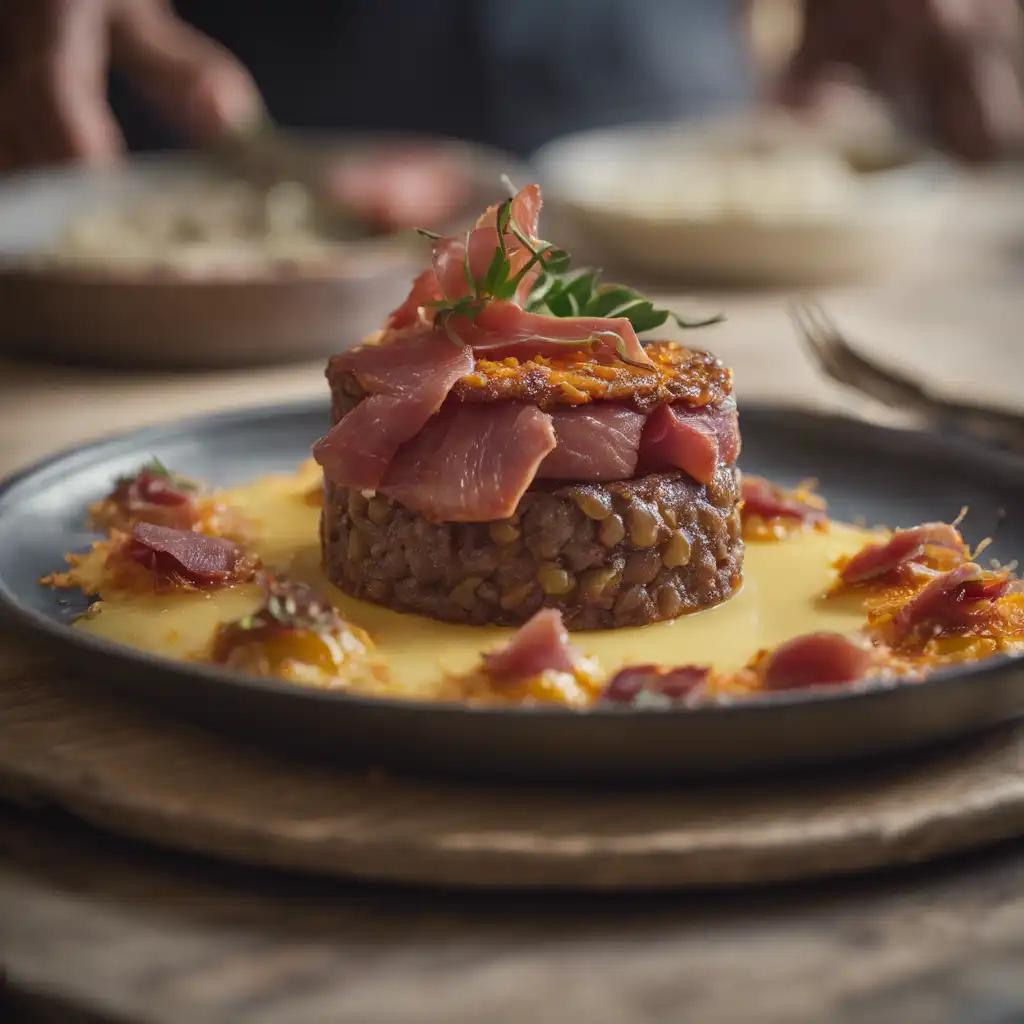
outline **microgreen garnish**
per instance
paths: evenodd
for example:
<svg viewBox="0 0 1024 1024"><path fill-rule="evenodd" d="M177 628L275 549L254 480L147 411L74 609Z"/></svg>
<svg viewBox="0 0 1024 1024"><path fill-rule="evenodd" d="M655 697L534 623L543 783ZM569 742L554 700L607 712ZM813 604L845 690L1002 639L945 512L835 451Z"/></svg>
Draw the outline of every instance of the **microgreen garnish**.
<svg viewBox="0 0 1024 1024"><path fill-rule="evenodd" d="M125 486L134 483L139 477L144 475L161 479L167 481L168 485L179 491L186 492L198 490L198 486L192 481L168 469L158 457L153 456L150 460L142 465L135 473L123 475L115 478L115 486Z"/></svg>
<svg viewBox="0 0 1024 1024"><path fill-rule="evenodd" d="M255 613L239 620L236 625L240 630L249 631L264 629L287 630L300 630L321 634L337 631L342 624L337 612L332 606L322 601L309 585L278 578L268 578L265 584L267 595L263 606Z"/></svg>
<svg viewBox="0 0 1024 1024"><path fill-rule="evenodd" d="M633 289L623 285L600 283L600 270L589 268L572 274L545 274L532 290L526 304L527 311L547 313L559 317L625 318L629 320L637 334L662 326L670 317L682 328L687 329L708 326L722 321L725 317L720 314L701 320L687 320L665 309L659 309Z"/></svg>
<svg viewBox="0 0 1024 1024"><path fill-rule="evenodd" d="M488 300L510 301L515 298L520 285L528 273L539 264L545 273L563 273L569 266L569 254L546 242L535 243L519 228L511 214L512 199L507 199L499 205L496 214L498 242L486 271L480 279L474 278L469 263L469 233L467 232L464 257L464 275L471 292L459 299L434 301L428 304L437 311L435 321L443 322L448 317L461 316L474 320ZM513 274L507 242L507 234L511 234L531 253L531 258ZM434 233L420 230L424 236L436 240Z"/></svg>
<svg viewBox="0 0 1024 1024"><path fill-rule="evenodd" d="M638 335L661 326L671 318L680 328L689 329L709 326L725 319L721 314L698 320L690 320L655 305L633 289L623 285L600 283L601 271L590 268L571 273L571 255L547 242L534 240L523 231L511 214L515 189L507 178L502 179L513 195L498 205L495 216L498 244L482 278L474 278L469 262L469 231L465 237L464 274L470 293L458 299L442 299L427 304L435 310L435 322L441 327L450 317L463 317L474 321L489 300L513 301L526 275L539 266L540 271L524 303L525 310L558 317L621 318L628 320ZM507 238L511 234L530 254L530 259L513 274ZM623 339L617 339L616 350L620 358L635 365L641 365L628 358ZM586 343L576 339L543 339L578 348ZM417 228L421 235L433 241L442 239L437 233Z"/></svg>

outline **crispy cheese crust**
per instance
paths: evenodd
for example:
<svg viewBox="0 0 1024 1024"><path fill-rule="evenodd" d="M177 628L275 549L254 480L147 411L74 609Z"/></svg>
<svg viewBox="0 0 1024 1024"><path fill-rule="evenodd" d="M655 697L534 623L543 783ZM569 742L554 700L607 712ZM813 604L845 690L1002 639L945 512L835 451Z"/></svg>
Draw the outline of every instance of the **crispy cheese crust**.
<svg viewBox="0 0 1024 1024"><path fill-rule="evenodd" d="M523 361L510 357L499 360L478 357L473 372L460 379L449 392L454 400L468 402L527 402L545 410L583 405L597 401L614 401L646 413L661 405L681 402L694 408L720 406L732 396L732 372L709 353L689 349L673 341L654 341L645 347L655 364L653 369L636 368L613 358L600 359L581 351L567 351L563 356L551 358L541 356ZM333 396L333 415L336 422L367 394L355 374L332 359L326 372Z"/></svg>

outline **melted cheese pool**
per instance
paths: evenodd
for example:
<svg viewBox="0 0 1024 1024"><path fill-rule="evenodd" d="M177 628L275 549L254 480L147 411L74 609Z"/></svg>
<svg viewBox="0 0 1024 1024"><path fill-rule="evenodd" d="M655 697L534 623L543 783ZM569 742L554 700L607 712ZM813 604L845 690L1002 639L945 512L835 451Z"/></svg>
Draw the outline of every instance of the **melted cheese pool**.
<svg viewBox="0 0 1024 1024"><path fill-rule="evenodd" d="M604 674L629 664L654 663L670 666L685 663L708 664L723 670L740 669L757 650L774 646L795 635L820 630L852 632L865 624L861 600L821 599L835 574L830 565L841 555L853 553L878 534L834 523L827 532L808 531L783 541L747 542L743 588L739 594L718 608L641 628L574 633L573 644L583 653L597 658ZM252 545L269 568L309 583L331 600L348 620L371 633L388 665L387 681L378 691L395 696L426 699L438 696L446 673L464 673L477 665L481 651L499 643L513 631L508 628L461 626L396 612L350 598L326 582L319 565L318 510L307 498L318 479L317 472L305 468L295 475L267 478L220 495L225 503L242 511L254 527ZM262 601L260 589L254 584L220 591L171 593L104 601L100 613L81 619L77 628L145 651L181 659L195 658L207 645L215 627L255 611Z"/></svg>

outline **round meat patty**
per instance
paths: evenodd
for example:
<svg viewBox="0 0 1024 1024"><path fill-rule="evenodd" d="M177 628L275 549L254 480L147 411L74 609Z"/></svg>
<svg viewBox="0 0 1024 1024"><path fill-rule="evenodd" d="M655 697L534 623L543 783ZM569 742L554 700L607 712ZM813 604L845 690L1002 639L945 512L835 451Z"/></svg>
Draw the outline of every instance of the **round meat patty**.
<svg viewBox="0 0 1024 1024"><path fill-rule="evenodd" d="M329 580L350 595L403 611L457 623L519 625L543 606L559 608L570 631L645 625L711 607L731 597L740 587L743 552L739 514L739 474L734 465L720 467L709 484L703 486L682 472L661 473L621 482L593 484L538 482L525 493L512 517L488 523L433 523L380 494L368 498L359 491L326 482L321 525L324 570Z"/></svg>
<svg viewBox="0 0 1024 1024"><path fill-rule="evenodd" d="M459 380L451 390L450 398L459 402L479 403L516 401L531 404L545 411L609 401L647 413L661 405L680 403L691 408L717 408L732 401L732 371L709 353L688 348L673 341L651 341L644 348L655 364L652 368L629 367L614 360L606 364L576 352L556 360L536 358L521 362L513 358L499 360L477 357L474 372ZM332 422L337 422L367 395L344 354L330 360L326 373L332 396Z"/></svg>

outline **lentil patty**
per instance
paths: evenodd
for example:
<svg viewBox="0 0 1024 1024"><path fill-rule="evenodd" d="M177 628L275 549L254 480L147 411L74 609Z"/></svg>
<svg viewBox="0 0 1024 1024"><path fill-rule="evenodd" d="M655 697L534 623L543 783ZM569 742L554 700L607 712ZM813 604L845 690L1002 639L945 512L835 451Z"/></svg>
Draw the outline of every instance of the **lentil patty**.
<svg viewBox="0 0 1024 1024"><path fill-rule="evenodd" d="M521 362L513 357L502 360L477 359L474 371L457 381L449 395L457 401L472 402L522 401L548 411L552 408L583 405L593 401L615 401L645 413L661 405L682 402L692 407L717 406L728 400L732 392L731 371L708 353L689 349L673 341L654 341L644 347L656 366L652 369L633 367L614 359L604 362L577 350L557 359L539 357ZM366 394L353 372L340 368L332 359L326 372L333 396L333 415L335 423Z"/></svg>
<svg viewBox="0 0 1024 1024"><path fill-rule="evenodd" d="M710 607L730 598L740 586L743 551L739 513L739 474L734 466L724 466L705 487L682 472L655 474L629 481L598 484L537 483L525 494L511 518L489 523L431 523L380 494L367 499L361 492L326 482L321 526L324 569L329 579L348 594L396 609L459 623L519 625L543 606L560 608L570 631L644 625Z"/></svg>

